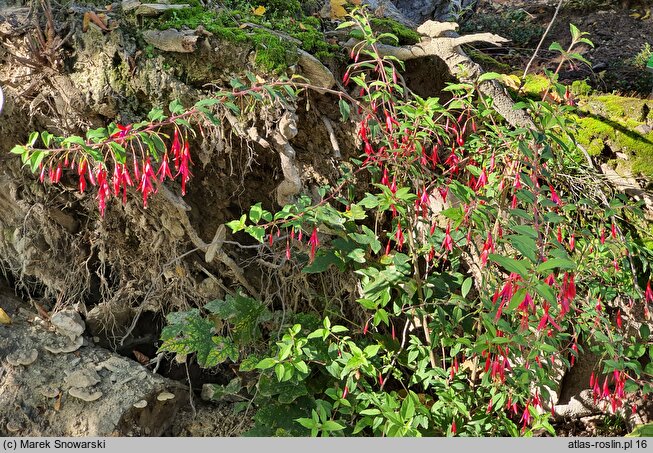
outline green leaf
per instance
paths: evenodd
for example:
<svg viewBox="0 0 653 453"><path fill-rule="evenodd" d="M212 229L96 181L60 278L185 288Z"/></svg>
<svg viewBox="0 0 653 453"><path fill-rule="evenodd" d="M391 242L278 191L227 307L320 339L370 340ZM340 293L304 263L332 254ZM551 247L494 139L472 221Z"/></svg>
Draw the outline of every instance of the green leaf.
<svg viewBox="0 0 653 453"><path fill-rule="evenodd" d="M342 430L346 427L336 422L331 420L328 420L324 422L322 426L324 430L329 431L337 431Z"/></svg>
<svg viewBox="0 0 653 453"><path fill-rule="evenodd" d="M20 155L25 154L27 151L27 147L22 145L15 145L10 151L10 153Z"/></svg>
<svg viewBox="0 0 653 453"><path fill-rule="evenodd" d="M309 368L307 364L303 361L298 361L300 362L294 363L294 365L295 369L300 372L304 374L305 374L309 373Z"/></svg>
<svg viewBox="0 0 653 453"><path fill-rule="evenodd" d="M501 74L494 72L486 72L481 75L478 79L478 83L484 82L485 81L497 79L502 77L502 74Z"/></svg>
<svg viewBox="0 0 653 453"><path fill-rule="evenodd" d="M522 255L527 258L533 263L537 263L537 251L538 247L534 239L531 237L523 235L507 235L506 237L514 248L518 250Z"/></svg>
<svg viewBox="0 0 653 453"><path fill-rule="evenodd" d="M246 296L241 293L237 293L234 297L230 294L226 295L225 300L215 300L210 302L205 305L205 309L231 325L231 334L233 339L240 345L247 345L252 343L261 337L260 324L269 320L272 316L265 304L253 298Z"/></svg>
<svg viewBox="0 0 653 453"><path fill-rule="evenodd" d="M535 286L536 292L548 302L553 305L557 304L557 299L555 294L552 288L548 285L544 283L540 283Z"/></svg>
<svg viewBox="0 0 653 453"><path fill-rule="evenodd" d="M231 102L224 102L223 105L233 112L235 115L239 115L242 113L241 112L240 108L233 103Z"/></svg>
<svg viewBox="0 0 653 453"><path fill-rule="evenodd" d="M345 122L349 119L350 113L350 106L348 102L343 99L339 99L339 107L343 122L344 121Z"/></svg>
<svg viewBox="0 0 653 453"><path fill-rule="evenodd" d="M535 268L538 273L543 273L551 270L555 268L565 269L570 270L576 270L576 264L572 261L568 259L564 258L551 258L544 262L540 264Z"/></svg>
<svg viewBox="0 0 653 453"><path fill-rule="evenodd" d="M498 264L508 271L512 273L516 273L520 275L525 278L529 277L528 276L528 270L531 264L524 260L517 260L499 255L495 254L490 254L489 257L490 259Z"/></svg>
<svg viewBox="0 0 653 453"><path fill-rule="evenodd" d="M277 360L273 358L266 358L262 360L256 365L257 370L258 369L265 370L271 368L275 366L277 362Z"/></svg>
<svg viewBox="0 0 653 453"><path fill-rule="evenodd" d="M265 235L265 229L264 227L254 226L249 226L245 228L245 230L251 236L259 242L262 243Z"/></svg>
<svg viewBox="0 0 653 453"><path fill-rule="evenodd" d="M172 115L179 115L183 113L184 112L184 108L182 104L178 100L174 99L176 100L171 101L169 105L169 109Z"/></svg>
<svg viewBox="0 0 653 453"><path fill-rule="evenodd" d="M310 418L299 418L295 420L304 427L308 429L312 429L316 427L317 426L317 422Z"/></svg>
<svg viewBox="0 0 653 453"><path fill-rule="evenodd" d="M212 98L204 98L206 99L202 99L195 103L194 107L197 108L206 107L214 105L219 103L220 102L218 99Z"/></svg>
<svg viewBox="0 0 653 453"><path fill-rule="evenodd" d="M35 151L31 154L30 159L30 168L32 173L35 173L39 168L39 166L43 160L46 154L46 152L40 151Z"/></svg>
<svg viewBox="0 0 653 453"><path fill-rule="evenodd" d="M251 207L250 209L249 216L250 220L254 223L258 223L261 218L263 209L262 211L261 203L259 202Z"/></svg>
<svg viewBox="0 0 653 453"><path fill-rule="evenodd" d="M166 116L164 113L162 108L153 108L147 115L148 119L152 122L158 122L166 118Z"/></svg>
<svg viewBox="0 0 653 453"><path fill-rule="evenodd" d="M234 347L230 340L220 337L214 336L214 323L200 315L199 310L195 308L188 311L170 313L167 317L168 325L164 327L161 333L162 344L158 350L182 354L197 353L197 363L204 368L209 368L215 366L229 358L235 361L238 357L238 352Z"/></svg>
<svg viewBox="0 0 653 453"><path fill-rule="evenodd" d="M461 293L463 298L465 298L469 292L471 288L473 280L470 276L463 281L461 288Z"/></svg>
<svg viewBox="0 0 653 453"><path fill-rule="evenodd" d="M324 272L331 264L335 265L339 267L342 263L342 260L335 255L331 250L325 251L327 252L317 254L312 263L302 269L302 272L308 274Z"/></svg>
<svg viewBox="0 0 653 453"><path fill-rule="evenodd" d="M553 42L549 47L548 51L549 50L553 51L557 51L561 53L564 53L564 50L559 43L555 42Z"/></svg>
<svg viewBox="0 0 653 453"><path fill-rule="evenodd" d="M33 147L39 137L39 133L37 132L31 132L28 139L27 146L29 147Z"/></svg>
<svg viewBox="0 0 653 453"><path fill-rule="evenodd" d="M523 301L527 292L528 291L524 288L520 288L511 299L508 306L508 311L510 312L515 310Z"/></svg>
<svg viewBox="0 0 653 453"><path fill-rule="evenodd" d="M247 218L246 214L243 214L239 220L234 220L227 223L225 224L230 228L231 228L233 233L235 233L244 229L245 227L245 223Z"/></svg>
<svg viewBox="0 0 653 453"><path fill-rule="evenodd" d="M50 146L51 140L53 137L54 136L47 131L42 131L41 134L41 139L44 144L46 148Z"/></svg>
<svg viewBox="0 0 653 453"><path fill-rule="evenodd" d="M284 381L285 371L285 367L283 363L277 363L274 368L275 373L278 381L280 382Z"/></svg>
<svg viewBox="0 0 653 453"><path fill-rule="evenodd" d="M648 423L650 424L641 425L637 426L634 430L625 436L626 437L653 437L653 423Z"/></svg>

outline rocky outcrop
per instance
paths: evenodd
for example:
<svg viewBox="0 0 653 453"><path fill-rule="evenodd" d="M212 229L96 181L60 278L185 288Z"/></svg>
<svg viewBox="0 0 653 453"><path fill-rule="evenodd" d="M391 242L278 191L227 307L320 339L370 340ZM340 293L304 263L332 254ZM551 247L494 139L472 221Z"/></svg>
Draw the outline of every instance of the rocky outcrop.
<svg viewBox="0 0 653 453"><path fill-rule="evenodd" d="M78 333L84 324L78 314L69 310L55 314L48 321L21 307L23 303L5 292L0 297L0 304L12 319L12 324L0 326L0 423L0 435L41 436L104 436L161 435L168 427L178 409L187 404L189 391L178 383L154 374L140 364L98 347ZM60 347L65 343L67 348Z"/></svg>

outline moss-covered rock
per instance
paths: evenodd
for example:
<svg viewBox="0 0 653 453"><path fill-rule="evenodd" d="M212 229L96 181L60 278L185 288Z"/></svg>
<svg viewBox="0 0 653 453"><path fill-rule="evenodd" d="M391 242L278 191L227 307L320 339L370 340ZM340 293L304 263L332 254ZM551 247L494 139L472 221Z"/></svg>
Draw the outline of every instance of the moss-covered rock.
<svg viewBox="0 0 653 453"><path fill-rule="evenodd" d="M477 63L486 71L496 72L501 73L507 74L511 72L512 68L508 64L502 63L497 60L489 55L481 51L474 49L465 49L470 58Z"/></svg>
<svg viewBox="0 0 653 453"><path fill-rule="evenodd" d="M150 25L162 30L170 28L181 29L196 29L201 26L216 37L223 40L251 45L256 50L255 65L262 71L274 73L282 73L297 61L297 46L323 60L334 57L338 50L337 46L328 42L320 30L321 26L320 19L313 17L304 17L300 3L296 1L267 0L256 4L265 8L262 14L253 6L248 3L241 3L232 6L239 9L223 10L213 10L198 6L183 10L166 12L163 16L153 21ZM254 27L242 25L254 23Z"/></svg>
<svg viewBox="0 0 653 453"><path fill-rule="evenodd" d="M599 93L593 94L588 84L578 80L571 87L572 93L577 96L578 113L570 115L577 127L575 139L591 156L603 156L609 158L609 163L621 174L643 175L653 179L653 101L644 99ZM525 96L532 98L540 98L549 85L548 78L538 75L527 75L523 89Z"/></svg>
<svg viewBox="0 0 653 453"><path fill-rule="evenodd" d="M578 130L577 135L577 142L584 146L590 155L600 155L606 147L615 155L619 153L627 158L616 159L614 166L622 172L628 172L653 177L653 132L650 127L653 122L653 102L642 99L625 97L610 94L604 95L579 96L579 109L581 114L577 119Z"/></svg>

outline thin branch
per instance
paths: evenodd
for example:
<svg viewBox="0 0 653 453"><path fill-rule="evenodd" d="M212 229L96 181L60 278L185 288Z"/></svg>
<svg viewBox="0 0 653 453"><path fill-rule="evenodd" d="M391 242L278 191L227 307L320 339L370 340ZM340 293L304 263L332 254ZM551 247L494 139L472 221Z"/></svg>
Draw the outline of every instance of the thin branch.
<svg viewBox="0 0 653 453"><path fill-rule="evenodd" d="M519 93L523 87L525 78L541 47L544 41L557 17L564 0L559 0L559 1L553 16L547 28L541 38L530 60L526 66L522 79L521 85L518 91Z"/></svg>

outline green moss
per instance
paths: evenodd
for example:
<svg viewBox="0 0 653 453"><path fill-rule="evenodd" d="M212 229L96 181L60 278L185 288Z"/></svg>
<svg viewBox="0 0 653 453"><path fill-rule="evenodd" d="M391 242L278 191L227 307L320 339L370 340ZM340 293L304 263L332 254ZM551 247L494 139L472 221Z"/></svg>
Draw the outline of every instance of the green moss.
<svg viewBox="0 0 653 453"><path fill-rule="evenodd" d="M611 95L585 96L580 96L580 109L586 116L581 118L575 117L578 128L577 135L577 142L585 147L590 155L599 155L606 144L614 152L621 152L630 156L627 160L615 159L613 165L619 172L624 173L642 174L648 176L653 176L653 132L644 135L639 133L634 129L646 122L645 116L647 101L642 99ZM648 100L649 109L653 108Z"/></svg>
<svg viewBox="0 0 653 453"><path fill-rule="evenodd" d="M541 97L543 92L550 86L550 82L545 76L533 74L528 74L525 79L525 82L522 90L527 97Z"/></svg>
<svg viewBox="0 0 653 453"><path fill-rule="evenodd" d="M512 68L508 64L502 63L498 61L489 55L483 52L479 51L475 49L466 49L467 54L486 71L498 72L506 74L511 72Z"/></svg>
<svg viewBox="0 0 653 453"><path fill-rule="evenodd" d="M605 122L591 117L579 118L578 118L576 123L578 127L576 139L579 144L585 148L590 155L596 156L601 154L604 148L604 145L607 140L614 139L615 129Z"/></svg>
<svg viewBox="0 0 653 453"><path fill-rule="evenodd" d="M255 62L258 67L268 72L279 73L285 72L286 69L297 61L297 56L296 47L288 41L281 38L265 30L259 29L254 29L252 40L255 44L257 49L256 53Z"/></svg>
<svg viewBox="0 0 653 453"><path fill-rule="evenodd" d="M377 33L389 33L395 35L398 39L400 45L409 45L417 43L421 40L421 35L414 30L394 20L390 19L372 18L370 24L373 30Z"/></svg>
<svg viewBox="0 0 653 453"><path fill-rule="evenodd" d="M593 90L591 86L584 80L576 80L572 82L571 88L571 92L576 96L587 96L591 94Z"/></svg>
<svg viewBox="0 0 653 453"><path fill-rule="evenodd" d="M280 73L296 62L296 44L264 29L257 28L241 29L240 24L244 22L250 22L272 30L276 30L300 41L299 47L321 59L332 58L340 48L326 41L323 34L319 29L321 25L320 20L314 17L302 17L300 1L276 0L257 1L251 4L240 0L232 0L225 5L234 9L227 11L208 10L198 6L183 10L167 12L153 23L159 29L175 28L179 29L186 28L193 29L201 26L218 38L234 42L250 43L256 48L255 64L261 69L270 72ZM253 14L253 5L266 7L265 15L260 16Z"/></svg>

